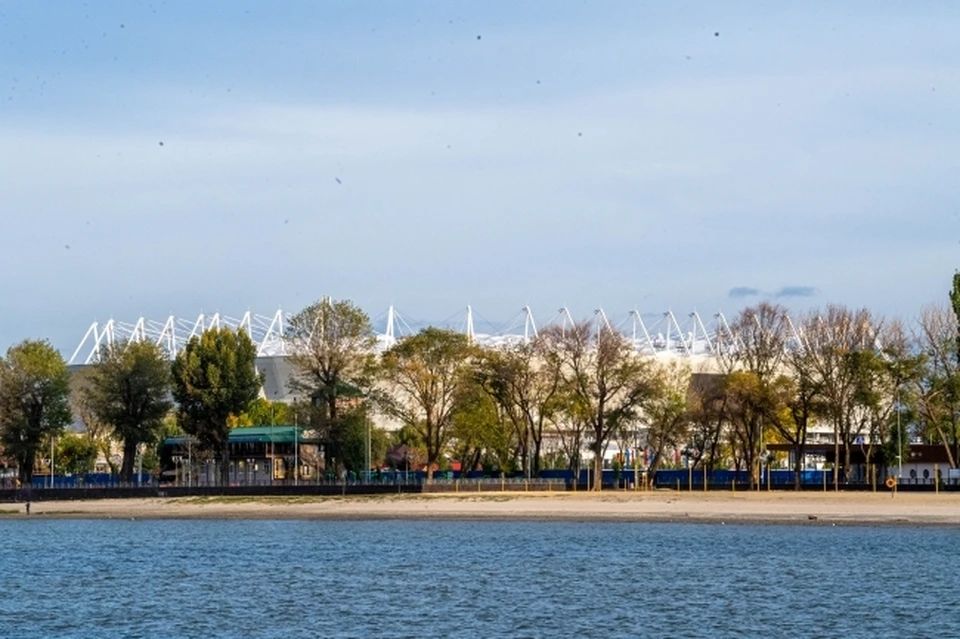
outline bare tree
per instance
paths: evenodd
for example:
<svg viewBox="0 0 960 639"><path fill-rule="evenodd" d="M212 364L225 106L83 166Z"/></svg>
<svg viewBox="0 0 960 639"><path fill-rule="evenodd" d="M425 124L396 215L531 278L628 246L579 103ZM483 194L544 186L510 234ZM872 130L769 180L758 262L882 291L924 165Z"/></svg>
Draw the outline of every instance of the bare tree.
<svg viewBox="0 0 960 639"><path fill-rule="evenodd" d="M765 431L773 427L780 412L771 408L771 402L776 396L773 391L777 378L782 374L791 332L786 310L783 306L762 302L758 305L742 310L730 327L734 337L733 344L720 352L720 362L727 375L725 387L729 395L727 407L735 456L743 461L750 475L751 485L756 485L760 478L760 463Z"/></svg>
<svg viewBox="0 0 960 639"><path fill-rule="evenodd" d="M590 322L581 322L568 327L550 327L541 333L549 350L558 355L564 380L576 398L581 409L588 418L589 445L594 455L594 490L602 490L603 455L611 435L620 425L635 419L642 405L651 395L654 389L650 374L650 362L638 354L626 338L601 321L594 327Z"/></svg>
<svg viewBox="0 0 960 639"><path fill-rule="evenodd" d="M923 308L919 317L917 341L923 358L919 375L910 386L915 396L918 415L928 439L938 441L943 445L951 467L956 468L960 458L960 365L958 361L960 354L957 343L958 323L956 315L944 305L934 305Z"/></svg>
<svg viewBox="0 0 960 639"><path fill-rule="evenodd" d="M831 421L834 429L835 460L843 471L845 482L851 479L851 451L857 439L862 436L867 423L862 408L863 375L875 352L881 324L867 309L851 310L844 306L832 305L806 325L804 335L812 355L811 363L820 381L825 416ZM834 488L839 489L839 472L834 472ZM843 448L843 460L840 464L841 444Z"/></svg>

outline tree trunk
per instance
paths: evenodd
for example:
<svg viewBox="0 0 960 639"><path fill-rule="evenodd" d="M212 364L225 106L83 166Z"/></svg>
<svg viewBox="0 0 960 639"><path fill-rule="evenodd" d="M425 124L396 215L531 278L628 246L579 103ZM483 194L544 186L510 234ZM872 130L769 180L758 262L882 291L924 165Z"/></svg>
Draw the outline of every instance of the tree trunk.
<svg viewBox="0 0 960 639"><path fill-rule="evenodd" d="M228 441L226 441L221 445L220 454L220 482L222 486L230 486L230 454ZM271 466L270 472L272 477L273 470Z"/></svg>
<svg viewBox="0 0 960 639"><path fill-rule="evenodd" d="M535 477L539 477L541 469L541 452L542 438L538 439L534 438L534 444L532 474Z"/></svg>
<svg viewBox="0 0 960 639"><path fill-rule="evenodd" d="M29 486L32 482L33 472L36 456L36 449L25 449L16 455L18 466L18 477L23 487Z"/></svg>
<svg viewBox="0 0 960 639"><path fill-rule="evenodd" d="M794 489L798 491L802 490L802 481L801 481L803 466L803 461L805 453L805 443L804 438L800 438L795 448L794 481Z"/></svg>
<svg viewBox="0 0 960 639"><path fill-rule="evenodd" d="M602 491L603 467L603 456L599 453L595 451L594 460L594 467L593 490L598 492Z"/></svg>
<svg viewBox="0 0 960 639"><path fill-rule="evenodd" d="M131 440L124 441L123 454L120 476L120 481L128 483L132 481L132 477L134 470L134 464L138 442Z"/></svg>
<svg viewBox="0 0 960 639"><path fill-rule="evenodd" d="M839 491L839 461L840 463L839 454L839 430L835 422L834 428L835 450L833 476L834 490Z"/></svg>

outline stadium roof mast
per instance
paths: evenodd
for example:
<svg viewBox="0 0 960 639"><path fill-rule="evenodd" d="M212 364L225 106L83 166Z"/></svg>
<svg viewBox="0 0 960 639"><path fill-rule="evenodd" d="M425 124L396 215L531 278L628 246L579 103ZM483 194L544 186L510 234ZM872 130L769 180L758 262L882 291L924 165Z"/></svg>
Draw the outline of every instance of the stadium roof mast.
<svg viewBox="0 0 960 639"><path fill-rule="evenodd" d="M641 344L641 348L637 348L637 331L638 325L641 330L646 347L650 350L650 354L652 355L656 353L656 349L654 343L638 310L631 310L630 314L632 321L632 339L634 346L638 351L643 349Z"/></svg>
<svg viewBox="0 0 960 639"><path fill-rule="evenodd" d="M466 328L465 332L468 339L468 342L472 344L475 343L475 336L472 307L469 303L466 307Z"/></svg>
<svg viewBox="0 0 960 639"><path fill-rule="evenodd" d="M525 306L522 310L525 316L524 327L524 341L530 341L530 334L532 333L534 340L539 336L532 312L529 306Z"/></svg>

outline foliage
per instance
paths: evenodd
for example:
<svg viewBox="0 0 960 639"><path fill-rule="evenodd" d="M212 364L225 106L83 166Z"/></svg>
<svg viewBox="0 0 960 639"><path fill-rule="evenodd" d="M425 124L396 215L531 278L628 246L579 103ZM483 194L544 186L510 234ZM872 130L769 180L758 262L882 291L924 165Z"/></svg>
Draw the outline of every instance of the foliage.
<svg viewBox="0 0 960 639"><path fill-rule="evenodd" d="M481 351L474 368L474 376L479 385L496 403L500 411L498 419L507 421L513 427L515 439L520 452L521 464L532 475L537 475L541 467L541 451L547 426L553 424L559 413L559 399L564 387L559 354L549 348L550 343L547 338L538 336L528 342L501 349L485 349Z"/></svg>
<svg viewBox="0 0 960 639"><path fill-rule="evenodd" d="M475 469L484 462L486 466L495 468L502 473L512 471L515 466L515 451L523 445L517 442L517 430L491 395L487 393L475 379L466 379L460 388L456 400L456 408L452 416L452 432L453 456L461 462L461 468L465 473Z"/></svg>
<svg viewBox="0 0 960 639"><path fill-rule="evenodd" d="M605 324L598 324L596 330L586 321L567 327L551 327L541 332L549 352L554 353L560 363L560 369L571 412L565 417L572 422L582 420L591 439L589 443L594 455L594 490L600 490L602 486L603 455L611 435L634 424L644 403L651 397L654 388L650 376L650 361L638 355L626 338Z"/></svg>
<svg viewBox="0 0 960 639"><path fill-rule="evenodd" d="M256 397L247 407L244 411L237 415L232 415L227 419L231 428L267 425L275 424L280 425L290 425L298 422L297 412L292 405L279 401L270 401L261 397ZM304 425L310 422L304 421Z"/></svg>
<svg viewBox="0 0 960 639"><path fill-rule="evenodd" d="M334 300L324 298L296 314L289 323L287 339L291 348L290 361L295 368L290 387L308 396L320 410L317 426L327 439L329 452L332 456L341 457L337 450L344 444L345 426L340 420L341 404L344 398L352 399L362 397L371 386L376 359L374 350L376 339L368 315L349 300Z"/></svg>
<svg viewBox="0 0 960 639"><path fill-rule="evenodd" d="M262 386L262 379L255 369L255 348L245 332L221 328L207 330L202 335L193 337L175 359L173 365L173 394L178 406L179 421L184 431L197 439L202 450L219 454L220 480L225 486L229 481L228 419L243 412L258 395Z"/></svg>
<svg viewBox="0 0 960 639"><path fill-rule="evenodd" d="M98 451L97 442L87 434L69 433L57 438L55 446L55 470L59 473L78 475L84 475L94 469Z"/></svg>
<svg viewBox="0 0 960 639"><path fill-rule="evenodd" d="M366 406L346 412L343 416L344 428L344 436L341 449L342 456L341 461L347 470L357 473L377 467L382 465L392 439L389 432L382 428L375 426L370 419L368 410ZM366 468L367 442L368 427L370 440L370 468Z"/></svg>
<svg viewBox="0 0 960 639"><path fill-rule="evenodd" d="M383 408L419 434L426 450L428 467L432 469L440 460L452 435L453 416L457 406L458 393L464 381L474 350L466 336L452 331L430 327L403 339L383 355L383 373L385 381L392 392L384 393ZM433 478L428 472L428 482Z"/></svg>
<svg viewBox="0 0 960 639"><path fill-rule="evenodd" d="M99 362L93 368L83 392L85 402L100 423L109 425L114 435L123 445L123 459L120 472L121 480L131 482L138 448L143 444L155 443L161 430L163 420L173 407L170 398L170 365L160 347L147 341L115 343L104 348Z"/></svg>
<svg viewBox="0 0 960 639"><path fill-rule="evenodd" d="M63 357L46 341L25 340L7 350L6 358L0 359L0 443L4 445L5 454L15 459L19 469L19 480L25 484L31 481L38 450L42 442L50 436L58 434L72 419L69 403L69 375Z"/></svg>

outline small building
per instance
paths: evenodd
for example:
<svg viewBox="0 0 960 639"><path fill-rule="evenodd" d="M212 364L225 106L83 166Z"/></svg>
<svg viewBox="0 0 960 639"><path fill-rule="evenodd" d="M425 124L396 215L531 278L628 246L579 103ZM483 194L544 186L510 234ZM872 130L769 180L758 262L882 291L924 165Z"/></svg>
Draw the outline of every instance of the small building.
<svg viewBox="0 0 960 639"><path fill-rule="evenodd" d="M877 445L871 446L855 444L850 449L851 479L854 483L868 483L872 481L870 466L877 466L877 481L882 482L885 477L896 476L901 484L912 485L932 485L938 471L942 481L949 483L960 483L960 473L955 469L951 469L948 455L942 445L924 444L911 444L904 450L902 463L895 462L889 465L884 465L882 448ZM804 447L805 457L822 459L826 465L834 466L837 449L833 443L807 443ZM793 468L795 450L793 444L767 444L766 449L771 452L785 452L789 454L788 468ZM844 444L839 445L839 462L843 463L846 449Z"/></svg>
<svg viewBox="0 0 960 639"><path fill-rule="evenodd" d="M292 425L242 427L232 429L228 440L230 452L230 485L266 485L316 481L324 471L323 448L315 431ZM219 481L219 473L214 458L200 450L195 438L187 436L165 438L160 448L161 482L176 485L216 485Z"/></svg>

